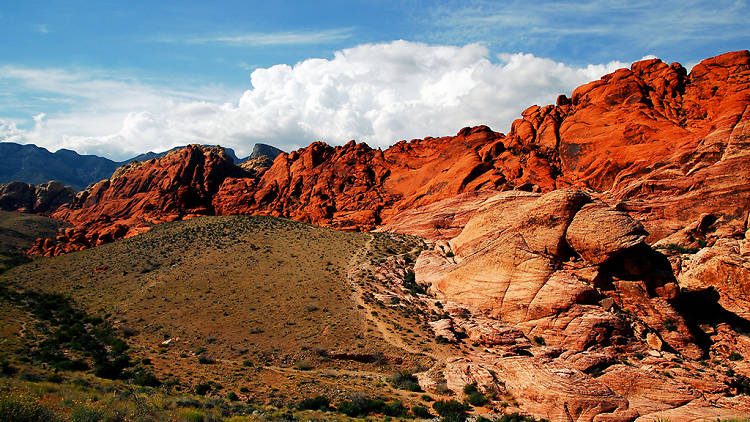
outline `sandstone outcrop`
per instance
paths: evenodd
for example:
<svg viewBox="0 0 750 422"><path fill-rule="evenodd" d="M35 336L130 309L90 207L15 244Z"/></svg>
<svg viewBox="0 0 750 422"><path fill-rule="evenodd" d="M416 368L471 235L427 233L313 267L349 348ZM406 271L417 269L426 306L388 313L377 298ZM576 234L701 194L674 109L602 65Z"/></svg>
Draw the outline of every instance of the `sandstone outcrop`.
<svg viewBox="0 0 750 422"><path fill-rule="evenodd" d="M76 193L72 188L65 186L60 182L56 181L50 181L36 186L21 182L13 182L6 184L0 185L0 209L4 210L43 214L48 214L63 205L72 202Z"/></svg>
<svg viewBox="0 0 750 422"><path fill-rule="evenodd" d="M563 189L544 194L523 192L479 193L465 196L485 204L463 212L463 230L446 242L443 232L428 229L427 224L441 224L442 218L418 220L417 216L466 202L466 198L450 198L404 214L403 226L397 219L390 221L390 230L431 235L434 247L421 253L415 266L416 280L436 295L447 309L460 308L471 309L471 316L452 321L481 351L447 359L443 370L437 374L426 372L418 377L424 388L434 388L435 380L444 378L449 389L460 392L464 385L475 383L485 392L514 397L522 411L554 421L628 421L670 414L670 420L690 420L701 417L736 417L743 415L750 400L720 401L732 392L732 380L718 371L706 377L697 360L709 354L717 358L744 349L740 338L727 326L706 342L694 316L708 311L706 301L700 311L683 298L669 260L644 242L648 234L634 218L580 191ZM718 256L739 256L740 242L719 241L712 256L706 248L703 256L688 260L682 277L700 277L696 271L717 272ZM440 329L451 325L447 319L440 320ZM723 263L732 268L742 261ZM696 290L703 291L707 287L699 282Z"/></svg>
<svg viewBox="0 0 750 422"><path fill-rule="evenodd" d="M57 209L51 216L73 224L55 239L38 240L31 251L49 256L82 249L144 232L153 224L175 220L195 215L213 214L212 199L225 177L236 175L241 170L234 166L231 159L221 148L192 145L185 148L171 152L162 158L139 163L130 163L121 171L116 171L111 179L98 182L76 196L73 202Z"/></svg>

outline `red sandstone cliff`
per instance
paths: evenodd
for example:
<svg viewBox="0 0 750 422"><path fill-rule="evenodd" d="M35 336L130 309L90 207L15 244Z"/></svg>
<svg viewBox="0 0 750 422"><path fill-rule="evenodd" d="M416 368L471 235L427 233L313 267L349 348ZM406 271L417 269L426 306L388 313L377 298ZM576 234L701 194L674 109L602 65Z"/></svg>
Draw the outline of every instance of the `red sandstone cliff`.
<svg viewBox="0 0 750 422"><path fill-rule="evenodd" d="M33 251L53 255L144 231L151 224L202 214L269 214L345 229L370 230L393 219L403 211L470 191L514 189L548 191L569 185L602 193L600 198L634 214L646 225L651 241L662 239L708 213L722 221L722 231L744 231L744 213L750 204L750 157L748 150L750 111L750 52L739 51L704 60L689 73L679 64L668 65L656 59L641 61L574 90L571 100L561 95L555 105L529 107L513 124L507 136L483 126L462 129L456 136L399 142L383 152L354 142L335 148L319 142L291 153L279 155L269 169L260 166L254 173L241 172L217 150L210 153L194 145L156 161L120 171L111 181L102 181L53 215L76 226L56 241L39 242Z"/></svg>

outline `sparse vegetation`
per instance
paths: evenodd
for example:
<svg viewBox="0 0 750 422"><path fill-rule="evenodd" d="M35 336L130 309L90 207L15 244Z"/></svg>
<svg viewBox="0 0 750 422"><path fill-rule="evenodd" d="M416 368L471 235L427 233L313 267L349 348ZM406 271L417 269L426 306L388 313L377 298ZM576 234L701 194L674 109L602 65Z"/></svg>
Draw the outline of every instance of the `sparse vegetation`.
<svg viewBox="0 0 750 422"><path fill-rule="evenodd" d="M419 392L422 391L420 387L417 379L411 372L407 371L401 371L396 373L390 377L389 381L394 388L415 392Z"/></svg>
<svg viewBox="0 0 750 422"><path fill-rule="evenodd" d="M446 422L462 422L466 420L469 407L465 404L452 399L448 401L437 401L433 404L433 408L441 418L441 421Z"/></svg>
<svg viewBox="0 0 750 422"><path fill-rule="evenodd" d="M732 352L728 357L729 360L734 361L739 361L744 360L744 358L742 354L736 352Z"/></svg>
<svg viewBox="0 0 750 422"><path fill-rule="evenodd" d="M466 402L473 406L483 406L489 402L487 398L483 393L479 391L476 384L468 384L464 386L463 392L466 396Z"/></svg>
<svg viewBox="0 0 750 422"><path fill-rule="evenodd" d="M694 254L701 250L698 248L686 247L676 244L666 244L668 245L657 246L658 250L659 249L676 252L682 254Z"/></svg>
<svg viewBox="0 0 750 422"><path fill-rule="evenodd" d="M297 405L297 409L302 410L310 410L327 411L331 409L331 405L330 401L327 397L323 396L316 396L318 397L305 399Z"/></svg>

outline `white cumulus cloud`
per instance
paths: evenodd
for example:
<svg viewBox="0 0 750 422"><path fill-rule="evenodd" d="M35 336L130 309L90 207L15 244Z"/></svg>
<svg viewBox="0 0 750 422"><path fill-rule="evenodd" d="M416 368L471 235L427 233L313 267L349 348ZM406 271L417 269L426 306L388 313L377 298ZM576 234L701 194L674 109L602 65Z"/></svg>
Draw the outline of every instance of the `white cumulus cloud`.
<svg viewBox="0 0 750 422"><path fill-rule="evenodd" d="M129 78L113 79L95 71L90 76L58 70L0 68L0 79L14 78L20 86L29 85L55 95L74 99L74 105L65 113L36 114L33 127L21 129L11 121L0 121L0 139L37 144L52 150L70 148L82 153L97 153L120 160L148 150L158 151L188 143L209 143L232 147L241 155L247 155L255 142L271 143L287 150L307 145L317 139L338 145L354 138L376 147L387 147L398 140L455 134L463 126L486 124L498 131L507 131L512 121L529 105L553 103L559 93L569 93L577 86L629 64L622 62L574 66L529 54L517 53L491 56L486 48L478 44L459 46L431 45L400 40L388 43L360 45L336 52L331 59L310 58L291 66L283 64L254 70L251 74L251 87L238 98L231 99L209 94L210 90L188 92L151 85Z"/></svg>

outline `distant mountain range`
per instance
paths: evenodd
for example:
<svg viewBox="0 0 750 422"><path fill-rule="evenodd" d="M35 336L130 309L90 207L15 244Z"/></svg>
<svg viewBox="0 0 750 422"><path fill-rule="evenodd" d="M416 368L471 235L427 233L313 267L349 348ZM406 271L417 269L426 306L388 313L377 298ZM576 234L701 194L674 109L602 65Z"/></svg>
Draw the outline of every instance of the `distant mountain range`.
<svg viewBox="0 0 750 422"><path fill-rule="evenodd" d="M31 144L26 145L9 142L0 142L0 184L18 181L38 185L54 179L79 191L85 189L89 184L109 178L118 167L131 161L144 161L161 157L178 147L160 153L148 152L124 161L118 162L102 157L94 155L82 155L71 150L61 149L53 153L44 148ZM279 148L264 144L256 144L251 156L239 159L231 148L224 148L228 155L238 164L260 155L267 155L273 159L282 152Z"/></svg>

